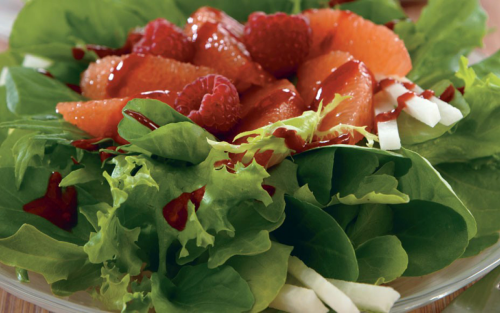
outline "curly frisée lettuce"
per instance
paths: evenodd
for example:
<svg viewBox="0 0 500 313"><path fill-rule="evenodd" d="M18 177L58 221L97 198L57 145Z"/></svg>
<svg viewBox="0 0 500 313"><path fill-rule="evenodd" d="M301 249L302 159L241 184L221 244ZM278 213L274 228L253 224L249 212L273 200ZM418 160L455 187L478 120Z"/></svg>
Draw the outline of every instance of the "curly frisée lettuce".
<svg viewBox="0 0 500 313"><path fill-rule="evenodd" d="M318 128L324 118L338 106L343 101L350 97L336 94L333 101L324 107L322 101L317 111L305 111L301 116L280 121L258 129L238 134L234 139L235 140L246 137L247 142L239 145L232 144L225 142L219 142L208 139L209 143L214 149L231 153L245 153L241 162L245 163L249 162L254 158L256 154L270 150L274 152L268 164L274 165L280 162L287 157L293 154L302 151L296 151L286 145L284 138L279 138L274 135L276 130L280 129L284 129L288 131L293 131L295 135L301 138L306 144L310 144L314 141L320 141L327 136L339 136L343 134L349 134L353 136L355 132L363 135L367 140L367 145L372 147L375 141L378 141L378 137L366 130L366 126L356 126L341 124L335 126L325 131L319 131Z"/></svg>
<svg viewBox="0 0 500 313"><path fill-rule="evenodd" d="M14 25L8 52L0 54L0 226L0 262L13 267L21 281L29 282L29 272L43 275L55 295L66 297L78 292L88 292L104 309L125 312L259 312L272 308L294 312L309 310L347 312L388 312L400 295L395 290L381 286L402 277L423 276L443 269L457 259L474 255L499 241L500 210L496 209L500 190L500 125L500 79L489 72L500 73L498 55L469 69L466 58L459 57L479 45L485 30L485 16L477 0L430 0L420 22L401 21L395 26L412 56L414 68L408 77L424 87L434 86L439 95L452 81L457 88L465 84L465 95L457 93L451 104L462 111L465 118L452 126L429 127L404 115L397 121L403 146L397 153L378 149L378 136L368 131L366 126L338 125L321 132L317 127L346 97L337 94L331 103L319 105L319 110L236 135L237 143L223 142L165 103L149 99L132 99L124 106L118 132L129 143L121 146L107 138L94 142L90 150L75 148L75 141L88 140L90 136L62 119L55 109L57 102L87 100L64 85L78 83L81 72L98 56L85 48L85 44L99 44L114 48L124 44L128 31L161 16L181 26L192 12L204 4L214 6L243 22L252 11L298 13L303 9L326 7L325 0L215 0L153 0L142 3L132 0L29 0ZM60 204L72 190L77 195L71 202L76 226L64 231L49 219L25 210L25 205L55 195ZM406 17L396 0L359 0L339 5L337 9L349 9L379 24ZM332 137L363 135L367 146L336 144ZM153 131L126 113L136 111L159 126ZM48 66L55 79L43 76L30 66ZM258 163L259 154L272 150L272 156L265 166ZM86 53L81 60L75 60L70 49L80 47ZM293 136L302 145L289 145L283 133ZM53 171L61 174L61 182L50 184Z"/></svg>

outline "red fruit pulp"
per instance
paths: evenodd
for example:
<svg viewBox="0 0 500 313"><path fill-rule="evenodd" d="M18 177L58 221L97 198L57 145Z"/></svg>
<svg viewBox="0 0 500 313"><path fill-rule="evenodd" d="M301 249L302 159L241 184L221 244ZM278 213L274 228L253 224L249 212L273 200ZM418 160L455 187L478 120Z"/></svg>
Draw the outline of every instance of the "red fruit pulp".
<svg viewBox="0 0 500 313"><path fill-rule="evenodd" d="M39 216L47 220L53 224L64 230L69 231L76 226L78 217L77 208L78 203L77 198L77 192L75 187L67 187L64 192L59 185L63 179L60 173L53 172L49 179L47 190L44 196L29 203L24 205L23 209L25 212Z"/></svg>

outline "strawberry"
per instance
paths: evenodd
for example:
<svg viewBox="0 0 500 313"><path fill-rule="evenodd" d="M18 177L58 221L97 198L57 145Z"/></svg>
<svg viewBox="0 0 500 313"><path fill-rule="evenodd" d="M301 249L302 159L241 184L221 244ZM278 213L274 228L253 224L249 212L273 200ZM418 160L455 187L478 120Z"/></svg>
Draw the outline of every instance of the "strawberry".
<svg viewBox="0 0 500 313"><path fill-rule="evenodd" d="M197 10L189 17L185 26L184 31L186 35L194 40L196 39L196 35L198 31L203 24L207 22L218 23L222 24L225 29L235 38L239 40L243 37L244 26L234 19L223 12L214 8L209 7L205 6L207 7L202 7Z"/></svg>
<svg viewBox="0 0 500 313"><path fill-rule="evenodd" d="M243 44L230 33L221 23L205 22L198 30L195 41L196 52L193 60L193 64L212 68L222 75L232 80L234 84L240 92L245 90L254 85L263 86L274 79L269 73L264 71L260 65L252 61L250 55Z"/></svg>
<svg viewBox="0 0 500 313"><path fill-rule="evenodd" d="M270 84L265 87L254 87L244 94L241 100L243 108L243 117L241 121L232 133L235 135L242 132L253 130L271 124L280 120L287 119L301 115L306 108L302 99L291 82L284 79Z"/></svg>
<svg viewBox="0 0 500 313"><path fill-rule="evenodd" d="M150 22L146 25L142 39L133 46L133 53L150 54L160 56L177 60L183 62L187 62L191 61L194 55L194 48L192 43L179 27L164 19L159 18Z"/></svg>
<svg viewBox="0 0 500 313"><path fill-rule="evenodd" d="M239 121L241 114L241 106L238 93L234 85L226 78L220 75L209 75L204 77L199 78L192 83L187 85L176 100L175 109L212 133L217 134L221 134L228 131Z"/></svg>
<svg viewBox="0 0 500 313"><path fill-rule="evenodd" d="M257 12L250 15L249 19L245 27L244 41L253 59L264 67L263 68L271 73L278 78L286 77L294 73L297 68L306 58L309 52L311 41L311 30L307 20L304 16L296 15L288 15L284 13L278 13L270 15L261 12Z"/></svg>

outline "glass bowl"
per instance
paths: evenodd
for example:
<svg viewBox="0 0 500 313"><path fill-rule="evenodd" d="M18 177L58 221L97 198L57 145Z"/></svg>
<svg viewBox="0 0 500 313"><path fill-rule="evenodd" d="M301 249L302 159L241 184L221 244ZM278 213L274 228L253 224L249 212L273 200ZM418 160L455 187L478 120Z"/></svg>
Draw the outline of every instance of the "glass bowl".
<svg viewBox="0 0 500 313"><path fill-rule="evenodd" d="M477 256L458 260L443 270L423 277L403 278L397 280L390 285L401 293L402 297L396 304L391 312L395 313L406 312L431 303L450 294L485 275L500 264L500 242L497 243ZM105 311L85 292L80 292L66 298L59 298L52 295L50 288L41 275L30 273L31 283L20 283L17 279L14 269L0 264L0 288L16 296L53 312L70 313L96 313Z"/></svg>

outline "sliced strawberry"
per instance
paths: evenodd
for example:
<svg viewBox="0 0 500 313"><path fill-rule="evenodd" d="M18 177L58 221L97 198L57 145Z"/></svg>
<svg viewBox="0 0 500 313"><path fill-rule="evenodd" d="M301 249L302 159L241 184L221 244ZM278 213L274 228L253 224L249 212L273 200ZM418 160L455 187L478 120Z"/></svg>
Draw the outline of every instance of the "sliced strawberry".
<svg viewBox="0 0 500 313"><path fill-rule="evenodd" d="M210 75L199 78L192 83L186 86L177 99L175 106L176 110L185 115L202 127L215 134L221 134L230 130L241 119L241 106L238 93L233 84L226 78L220 75Z"/></svg>
<svg viewBox="0 0 500 313"><path fill-rule="evenodd" d="M177 60L183 62L190 62L194 55L194 48L193 44L180 28L166 20L161 18L159 18L150 22L146 25L142 39L133 46L133 53L150 54L160 56Z"/></svg>
<svg viewBox="0 0 500 313"><path fill-rule="evenodd" d="M112 138L119 143L127 143L118 134L117 127L123 117L122 110L128 102L133 98L155 99L166 103L172 106L175 102L177 94L166 91L155 91L136 95L132 97L118 98L103 100L96 100L84 102L67 102L59 103L56 108L57 112L61 114L66 121L74 125L96 138Z"/></svg>
<svg viewBox="0 0 500 313"><path fill-rule="evenodd" d="M322 82L328 76L340 66L354 58L348 53L340 51L333 51L326 54L307 61L300 66L297 72L297 76L298 80L297 85L297 89L307 106L311 105Z"/></svg>
<svg viewBox="0 0 500 313"><path fill-rule="evenodd" d="M200 77L215 73L213 69L201 66L196 66L171 59L150 55L142 55L133 54L124 56L112 56L101 59L96 62L91 64L87 70L83 73L81 81L82 94L86 97L92 99L97 99L118 98L135 95L142 92L157 90L169 90L173 92L181 91L185 86Z"/></svg>
<svg viewBox="0 0 500 313"><path fill-rule="evenodd" d="M288 15L284 13L279 13L268 15L262 12L256 12L251 14L245 28L244 41L254 61L258 62L266 70L278 78L286 77L294 73L299 65L305 60L309 52L311 41L311 31L307 19L299 15Z"/></svg>
<svg viewBox="0 0 500 313"><path fill-rule="evenodd" d="M247 131L253 130L273 123L278 121L287 119L301 115L306 108L302 99L291 82L287 80L280 80L268 85L265 87L254 87L247 92L241 99L243 107L243 119L232 133L237 134Z"/></svg>
<svg viewBox="0 0 500 313"><path fill-rule="evenodd" d="M364 63L354 60L352 60L341 66L324 80L313 103L313 109L317 110L321 100L325 106L332 102L336 94L351 97L342 102L331 112L325 117L319 128L320 131L326 131L335 126L342 124L346 124L356 126L366 126L369 131L373 128L373 96L374 82L373 77ZM349 144L354 144L360 141L364 137L356 133L354 137L349 139ZM334 139L333 135L324 139Z"/></svg>
<svg viewBox="0 0 500 313"><path fill-rule="evenodd" d="M228 32L232 34L234 38L241 39L243 36L244 30L244 26L234 19L228 15L221 11L214 8L209 7L205 6L198 9L189 17L185 26L184 31L193 41L197 38L195 36L203 24L207 22L216 23L221 23Z"/></svg>
<svg viewBox="0 0 500 313"><path fill-rule="evenodd" d="M220 74L232 80L239 91L243 91L254 85L263 86L274 79L269 73L265 72L259 64L253 62L249 54L244 45L230 34L221 23L206 22L199 28L195 42L196 51L193 63L199 65L210 67L214 69Z"/></svg>

